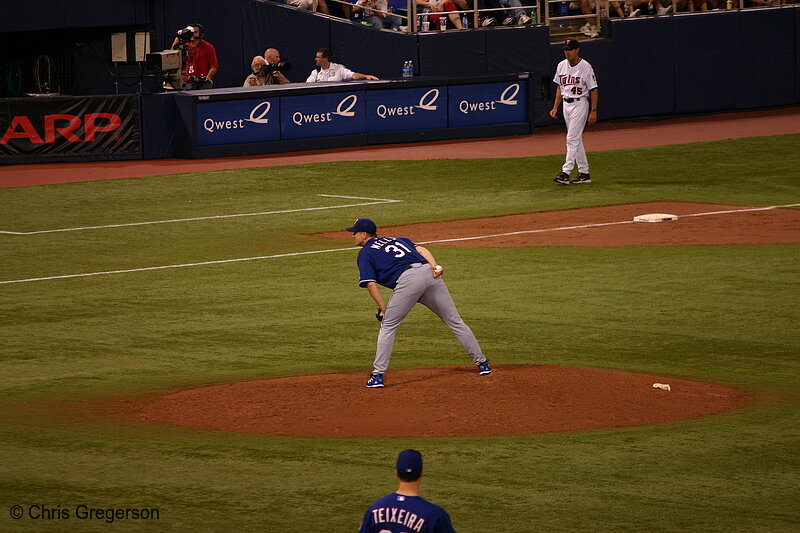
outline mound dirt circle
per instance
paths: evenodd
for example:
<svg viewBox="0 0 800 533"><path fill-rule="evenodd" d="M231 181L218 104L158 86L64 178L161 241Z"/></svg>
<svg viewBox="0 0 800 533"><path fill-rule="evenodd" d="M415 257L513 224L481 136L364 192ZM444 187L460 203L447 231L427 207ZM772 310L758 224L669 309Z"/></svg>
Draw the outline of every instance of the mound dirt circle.
<svg viewBox="0 0 800 533"><path fill-rule="evenodd" d="M386 389L367 389L364 385L368 374L362 372L290 377L202 387L148 399L131 406L127 416L146 421L260 434L357 437L406 437L529 434L546 432L640 425L702 416L727 411L746 400L744 392L716 384L631 373L571 367L520 365L497 365L493 374L479 377L472 366L443 367L392 371L386 374ZM653 383L669 383L671 392L653 388Z"/></svg>

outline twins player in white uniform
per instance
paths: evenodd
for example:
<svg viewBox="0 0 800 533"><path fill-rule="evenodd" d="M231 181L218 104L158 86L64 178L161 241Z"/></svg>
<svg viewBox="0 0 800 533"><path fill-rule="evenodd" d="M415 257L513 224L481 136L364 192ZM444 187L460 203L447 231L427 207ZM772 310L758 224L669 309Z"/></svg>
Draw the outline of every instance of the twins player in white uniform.
<svg viewBox="0 0 800 533"><path fill-rule="evenodd" d="M566 159L561 171L553 180L563 185L586 183L591 182L588 161L583 144L582 135L586 124L593 125L597 120L597 112L598 94L596 78L592 67L588 62L580 57L580 46L578 40L568 38L563 48L566 59L559 63L553 81L559 86L550 116L555 119L563 99L564 119L567 127L566 144ZM577 177L570 179L570 175L575 165L579 168Z"/></svg>

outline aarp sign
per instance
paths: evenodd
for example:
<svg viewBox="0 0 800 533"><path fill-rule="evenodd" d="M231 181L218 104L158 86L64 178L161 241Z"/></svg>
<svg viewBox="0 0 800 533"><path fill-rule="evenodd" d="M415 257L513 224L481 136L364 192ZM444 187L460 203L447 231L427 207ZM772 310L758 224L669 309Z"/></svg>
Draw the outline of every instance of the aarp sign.
<svg viewBox="0 0 800 533"><path fill-rule="evenodd" d="M288 139L359 134L366 132L365 119L365 91L349 92L289 97L281 97L281 138Z"/></svg>
<svg viewBox="0 0 800 533"><path fill-rule="evenodd" d="M426 87L416 89L376 90L367 92L367 131L372 132L395 131L442 128L447 128L447 87Z"/></svg>
<svg viewBox="0 0 800 533"><path fill-rule="evenodd" d="M527 103L524 82L520 81L495 83L449 86L448 91L448 115L450 127L473 126L525 122L527 118Z"/></svg>
<svg viewBox="0 0 800 533"><path fill-rule="evenodd" d="M253 99L234 101L199 103L197 107L197 145L202 146L245 143L279 140L280 136L280 123L279 98Z"/></svg>

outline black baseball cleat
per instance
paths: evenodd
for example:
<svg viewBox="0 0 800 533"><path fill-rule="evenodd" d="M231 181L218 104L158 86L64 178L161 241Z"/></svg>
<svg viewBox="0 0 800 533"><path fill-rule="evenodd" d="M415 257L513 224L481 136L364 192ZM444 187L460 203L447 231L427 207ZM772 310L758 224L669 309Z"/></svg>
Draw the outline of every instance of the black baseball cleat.
<svg viewBox="0 0 800 533"><path fill-rule="evenodd" d="M552 180L556 182L563 185L569 185L570 183L570 176L564 172L561 172Z"/></svg>
<svg viewBox="0 0 800 533"><path fill-rule="evenodd" d="M587 173L579 173L578 176L570 181L572 184L591 183L591 179L589 174Z"/></svg>

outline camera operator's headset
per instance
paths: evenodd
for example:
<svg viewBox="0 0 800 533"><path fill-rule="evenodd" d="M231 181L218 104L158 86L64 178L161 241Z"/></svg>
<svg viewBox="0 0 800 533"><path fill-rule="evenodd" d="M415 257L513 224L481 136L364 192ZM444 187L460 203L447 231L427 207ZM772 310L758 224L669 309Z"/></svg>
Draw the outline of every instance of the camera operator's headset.
<svg viewBox="0 0 800 533"><path fill-rule="evenodd" d="M199 34L198 39L203 39L204 35L204 27L202 24L196 23L191 23L187 25L193 27L195 27L199 29Z"/></svg>

